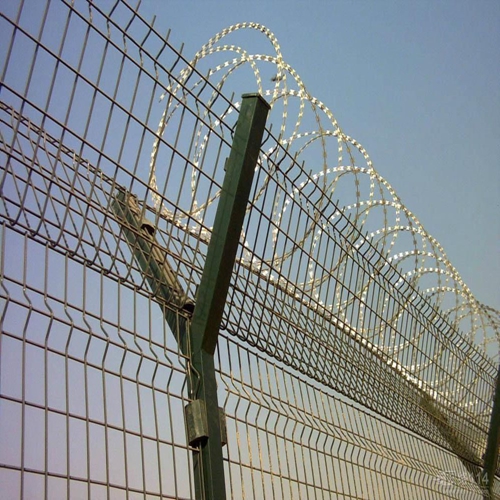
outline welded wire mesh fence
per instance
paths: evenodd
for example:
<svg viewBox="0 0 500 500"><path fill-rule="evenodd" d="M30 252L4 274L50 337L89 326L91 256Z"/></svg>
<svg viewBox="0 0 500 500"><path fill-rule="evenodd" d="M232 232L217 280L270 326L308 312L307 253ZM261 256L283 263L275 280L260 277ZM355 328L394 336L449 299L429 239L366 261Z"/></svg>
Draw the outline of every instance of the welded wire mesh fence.
<svg viewBox="0 0 500 500"><path fill-rule="evenodd" d="M325 108L306 93L298 76L279 57L238 55L235 59L209 60L229 50L218 42L245 27L266 33L278 52L277 42L262 26L240 25L219 34L189 62L133 5L122 1L98 3L47 0L3 3L1 9L0 197L1 229L0 474L4 498L194 498L193 447L187 444L184 407L191 400L189 359L178 347L179 330L165 325L165 312L189 325L189 312L155 294L128 246L123 224L113 207L120 191L134 194L138 212L154 226L157 245L190 300L196 299L242 92L257 90L272 103L274 129L266 131L236 261L226 307L216 356L219 402L226 414L228 442L223 451L228 495L232 498L483 498L485 484L482 470L498 362L498 314L477 302L440 252L438 244L425 233L374 170L364 150L332 121L332 130L320 125ZM265 90L260 62L273 63L275 89ZM317 146L323 167L311 172ZM353 204L334 201L356 191ZM412 249L403 253L400 246L407 236ZM434 271L438 281L431 286L424 280ZM235 76L244 65L251 66L247 75ZM370 196L361 202L363 182ZM344 188L338 187L349 177L354 181Z"/></svg>

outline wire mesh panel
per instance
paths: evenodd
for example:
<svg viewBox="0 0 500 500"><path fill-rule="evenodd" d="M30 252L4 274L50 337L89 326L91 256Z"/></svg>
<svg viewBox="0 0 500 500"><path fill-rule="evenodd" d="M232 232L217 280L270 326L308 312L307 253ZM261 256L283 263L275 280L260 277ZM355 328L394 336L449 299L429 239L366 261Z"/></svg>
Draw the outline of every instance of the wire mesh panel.
<svg viewBox="0 0 500 500"><path fill-rule="evenodd" d="M4 498L195 498L193 456L198 449L188 444L183 408L192 400L193 372L189 355L177 345L191 318L183 303L162 298L136 260L115 205L126 192L144 226L154 232L155 255L172 271L185 298L195 304L243 91L257 91L269 100L272 110L262 146L236 261L227 264L233 271L216 357L219 404L225 411L228 443L223 449L227 491L230 498L483 498L485 484L482 469L498 363L498 313L476 301L442 250L374 168L363 146L344 134L327 107L308 94L298 75L284 62L279 45L269 29L250 23L233 26L215 36L189 61L141 14L139 6L120 1L94 3L45 0L9 2L1 6L0 198L1 228L0 474ZM271 42L273 54L253 56L231 40L246 28Z"/></svg>
<svg viewBox="0 0 500 500"><path fill-rule="evenodd" d="M158 306L148 297L123 286L103 272L97 272L54 251L52 245L34 243L27 235L7 230L2 226L2 270L4 313L2 332L2 482L3 498L143 498L146 491L151 498L190 498L192 494L190 482L190 456L185 441L183 420L179 419L185 403L185 364L172 345L171 336L158 318Z"/></svg>
<svg viewBox="0 0 500 500"><path fill-rule="evenodd" d="M228 422L228 435L233 436L228 443L228 477L230 498L391 498L482 498L482 492L475 479L456 455L391 422L379 417L282 364L260 355L230 337L225 337L219 344L222 388Z"/></svg>

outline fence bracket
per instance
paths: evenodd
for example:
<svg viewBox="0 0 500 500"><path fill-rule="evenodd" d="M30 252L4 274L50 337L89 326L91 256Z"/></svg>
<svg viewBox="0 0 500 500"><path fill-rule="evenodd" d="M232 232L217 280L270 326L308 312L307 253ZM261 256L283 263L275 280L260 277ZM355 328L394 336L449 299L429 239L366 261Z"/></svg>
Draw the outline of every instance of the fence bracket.
<svg viewBox="0 0 500 500"><path fill-rule="evenodd" d="M208 427L205 402L200 399L194 400L185 407L185 416L188 441L189 445L193 446L197 445L200 440L208 437Z"/></svg>

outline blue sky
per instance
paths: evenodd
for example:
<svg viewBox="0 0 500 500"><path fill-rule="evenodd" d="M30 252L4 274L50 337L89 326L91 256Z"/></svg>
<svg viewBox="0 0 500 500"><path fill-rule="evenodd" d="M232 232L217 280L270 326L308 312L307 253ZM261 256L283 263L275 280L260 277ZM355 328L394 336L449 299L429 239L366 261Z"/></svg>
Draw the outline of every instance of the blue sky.
<svg viewBox="0 0 500 500"><path fill-rule="evenodd" d="M161 31L171 30L170 42L176 47L184 42L184 55L189 58L218 31L237 22L253 21L266 25L278 38L284 58L300 75L310 93L326 104L334 114L344 131L363 144L381 175L390 182L406 205L443 246L450 260L479 300L500 309L499 209L500 205L500 84L500 2L492 0L472 1L408 2L398 1L220 2L143 0L141 14L148 19L157 14L156 27Z"/></svg>

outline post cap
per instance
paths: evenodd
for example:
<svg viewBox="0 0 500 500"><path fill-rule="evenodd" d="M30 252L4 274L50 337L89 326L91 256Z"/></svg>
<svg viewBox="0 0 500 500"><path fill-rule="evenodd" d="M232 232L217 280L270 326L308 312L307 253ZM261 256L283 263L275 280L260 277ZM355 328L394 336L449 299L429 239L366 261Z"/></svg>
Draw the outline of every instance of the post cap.
<svg viewBox="0 0 500 500"><path fill-rule="evenodd" d="M264 98L260 93L256 92L252 93L248 93L242 94L242 99L249 98L255 98L255 97L259 98L262 102L266 106L268 110L272 108L271 107L270 105Z"/></svg>

